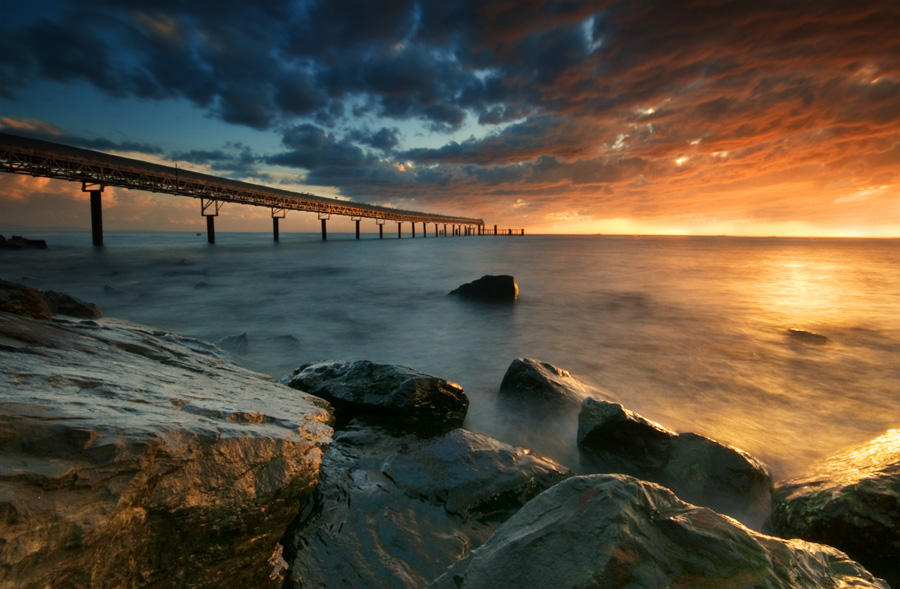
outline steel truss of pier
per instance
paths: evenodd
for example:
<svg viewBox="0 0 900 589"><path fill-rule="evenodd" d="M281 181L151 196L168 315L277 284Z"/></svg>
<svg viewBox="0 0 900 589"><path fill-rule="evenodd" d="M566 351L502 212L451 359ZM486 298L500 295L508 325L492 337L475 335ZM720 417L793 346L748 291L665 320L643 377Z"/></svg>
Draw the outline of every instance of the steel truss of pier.
<svg viewBox="0 0 900 589"><path fill-rule="evenodd" d="M413 236L416 223L423 223L423 237L426 223L452 225L454 234L484 234L484 220L435 214L354 202L283 190L208 175L60 144L0 133L0 171L10 173L82 182L82 191L91 193L92 226L95 244L102 245L102 216L100 210L100 194L105 186L110 186L196 198L201 200L201 214L207 218L210 241L214 241L213 217L217 216L222 203L237 203L271 208L275 236L278 240L278 219L283 218L288 210L304 211L317 213L322 222L323 239L325 239L325 221L332 215L349 216L356 222L358 239L360 218L371 218L381 225L386 221L413 223Z"/></svg>

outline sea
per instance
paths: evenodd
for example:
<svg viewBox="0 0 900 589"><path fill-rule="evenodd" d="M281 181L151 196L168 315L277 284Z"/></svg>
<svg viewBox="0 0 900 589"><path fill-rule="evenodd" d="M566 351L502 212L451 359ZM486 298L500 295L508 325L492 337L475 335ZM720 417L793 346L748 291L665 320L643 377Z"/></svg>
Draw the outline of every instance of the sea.
<svg viewBox="0 0 900 589"><path fill-rule="evenodd" d="M470 400L467 429L529 447L577 469L575 423L515 417L496 402L497 390L510 363L520 356L553 363L629 409L674 431L698 433L744 450L767 464L776 480L800 475L811 463L900 426L900 240L639 236L475 236L379 239L377 235L330 234L325 242L318 234L282 233L278 243L265 233L219 233L213 246L197 233L106 232L104 247L92 247L89 232L30 232L24 236L48 241L48 250L0 251L0 278L45 289L62 291L99 305L106 316L218 343L240 365L279 379L305 363L326 360L368 360L411 367L461 384ZM483 275L514 275L520 296L513 304L483 304L448 296L450 291Z"/></svg>

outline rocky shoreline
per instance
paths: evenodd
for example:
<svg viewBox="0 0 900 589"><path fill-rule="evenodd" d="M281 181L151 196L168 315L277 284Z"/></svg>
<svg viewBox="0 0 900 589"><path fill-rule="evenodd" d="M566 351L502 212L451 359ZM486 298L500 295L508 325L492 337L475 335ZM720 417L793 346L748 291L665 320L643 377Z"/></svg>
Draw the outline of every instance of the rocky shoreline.
<svg viewBox="0 0 900 589"><path fill-rule="evenodd" d="M626 409L612 394L582 382L560 368L532 359L515 359L503 379L498 399L529 428L544 418L577 420L581 463L564 466L527 449L464 430L468 400L459 384L411 369L368 362L321 362L300 367L281 382L240 368L212 344L97 316L71 317L46 293L10 283L0 284L0 587L400 587L645 586L886 587L900 583L895 564L900 560L900 429L813 468L808 476L775 484L764 464L736 448L690 433L676 433Z"/></svg>

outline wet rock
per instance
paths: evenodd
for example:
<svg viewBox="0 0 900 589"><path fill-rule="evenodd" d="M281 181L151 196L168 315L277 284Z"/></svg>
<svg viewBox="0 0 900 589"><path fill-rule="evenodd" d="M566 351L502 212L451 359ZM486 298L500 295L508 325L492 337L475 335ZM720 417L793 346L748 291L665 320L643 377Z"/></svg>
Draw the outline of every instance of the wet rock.
<svg viewBox="0 0 900 589"><path fill-rule="evenodd" d="M93 319L101 317L102 313L99 307L95 304L86 302L70 295L53 291L42 291L42 295L53 313L56 314L88 319Z"/></svg>
<svg viewBox="0 0 900 589"><path fill-rule="evenodd" d="M620 404L589 398L584 401L579 417L578 444L586 467L594 472L627 474L666 486L684 500L730 515L753 527L760 527L767 517L771 503L772 480L766 466L745 452L692 433L677 434L626 409Z"/></svg>
<svg viewBox="0 0 900 589"><path fill-rule="evenodd" d="M297 503L314 491L322 453L331 440L330 413L325 402L223 361L223 355L209 344L106 319L39 321L18 315L0 313L0 492L0 585L25 589L52 587L263 587L270 584L268 558L297 512Z"/></svg>
<svg viewBox="0 0 900 589"><path fill-rule="evenodd" d="M446 567L489 538L495 527L522 507L527 501L569 475L556 464L490 438L459 429L426 439L412 434L401 435L355 421L338 434L323 459L321 483L315 501L306 505L306 510L289 532L285 552L291 565L287 586L326 588L365 587L421 587L444 571Z"/></svg>
<svg viewBox="0 0 900 589"><path fill-rule="evenodd" d="M451 295L457 295L461 297L481 300L486 301L515 301L518 296L519 289L514 277L507 275L487 275L472 282L464 284L449 293Z"/></svg>
<svg viewBox="0 0 900 589"><path fill-rule="evenodd" d="M569 407L577 412L585 398L600 393L597 389L586 384L573 377L569 372L546 362L529 358L517 358L509 366L503 378L497 396L507 407L513 403L528 409L551 409Z"/></svg>
<svg viewBox="0 0 900 589"><path fill-rule="evenodd" d="M248 334L245 332L236 336L227 336L217 341L216 344L220 347L231 352L242 354L246 354L249 349L249 339Z"/></svg>
<svg viewBox="0 0 900 589"><path fill-rule="evenodd" d="M344 423L360 415L374 416L395 426L422 429L436 428L444 430L463 425L469 402L461 386L438 377L416 371L407 367L379 364L368 361L328 361L303 365L285 379L286 385L326 399L335 406L339 422Z"/></svg>
<svg viewBox="0 0 900 589"><path fill-rule="evenodd" d="M433 589L553 587L563 589L581 587L852 587L889 588L844 554L831 547L798 541L787 541L756 533L709 509L684 503L666 488L622 475L594 475L570 478L539 495L499 527L487 542L454 565L428 586Z"/></svg>
<svg viewBox="0 0 900 589"><path fill-rule="evenodd" d="M777 484L770 530L781 536L828 544L842 550L865 566L873 573L884 578L894 587L900 587L900 481L900 429L893 429L868 443L838 454L813 466L802 477Z"/></svg>
<svg viewBox="0 0 900 589"><path fill-rule="evenodd" d="M0 312L5 312L37 319L52 319L53 312L39 290L20 284L0 280Z"/></svg>
<svg viewBox="0 0 900 589"><path fill-rule="evenodd" d="M28 239L21 236L13 236L8 239L1 235L0 236L0 249L47 249L47 244L45 240L40 240Z"/></svg>

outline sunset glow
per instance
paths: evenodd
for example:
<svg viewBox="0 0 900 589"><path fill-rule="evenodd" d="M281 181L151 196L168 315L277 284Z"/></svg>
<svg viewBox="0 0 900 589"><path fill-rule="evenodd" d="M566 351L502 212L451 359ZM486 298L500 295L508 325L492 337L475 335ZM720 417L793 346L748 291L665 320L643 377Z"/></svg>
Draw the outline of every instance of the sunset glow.
<svg viewBox="0 0 900 589"><path fill-rule="evenodd" d="M353 3L301 1L169 5L65 0L51 4L12 3L0 27L0 131L113 153L277 187L413 209L483 218L488 225L527 228L529 233L584 233L900 237L900 4L894 1L706 2L437 2ZM8 227L89 227L79 186L0 174L0 223ZM188 230L202 225L197 202L117 191L106 204L109 229ZM270 213L233 206L220 218L222 231L267 231ZM284 223L285 231L315 231L317 218L294 212Z"/></svg>

